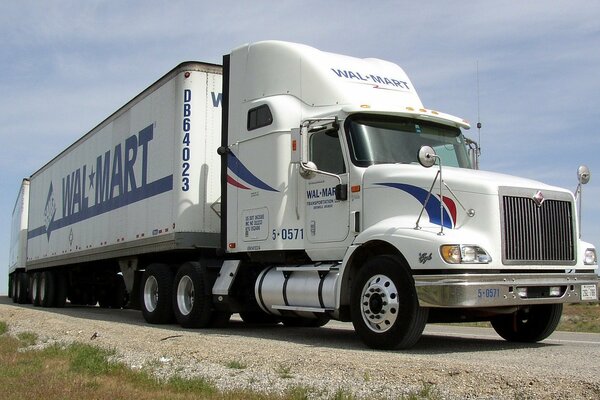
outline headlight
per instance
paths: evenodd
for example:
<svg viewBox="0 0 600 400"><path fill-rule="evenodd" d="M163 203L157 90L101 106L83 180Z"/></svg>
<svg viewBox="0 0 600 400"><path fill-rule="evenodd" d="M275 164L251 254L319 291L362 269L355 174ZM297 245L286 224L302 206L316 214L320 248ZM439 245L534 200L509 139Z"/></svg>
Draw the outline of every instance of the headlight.
<svg viewBox="0 0 600 400"><path fill-rule="evenodd" d="M454 244L450 245L444 245L440 247L441 256L444 260L446 262L450 264L483 264L490 263L492 260L491 256L481 247L474 245L463 245Z"/></svg>
<svg viewBox="0 0 600 400"><path fill-rule="evenodd" d="M597 264L596 252L594 248L589 248L585 250L584 257L584 264L587 265L593 265Z"/></svg>

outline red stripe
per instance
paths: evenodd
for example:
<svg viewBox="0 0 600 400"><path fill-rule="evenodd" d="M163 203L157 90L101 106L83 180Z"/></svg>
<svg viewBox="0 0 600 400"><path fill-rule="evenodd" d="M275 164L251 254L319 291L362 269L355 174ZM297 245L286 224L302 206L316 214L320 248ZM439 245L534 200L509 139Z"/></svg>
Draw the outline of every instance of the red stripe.
<svg viewBox="0 0 600 400"><path fill-rule="evenodd" d="M443 201L447 208L449 212L452 219L453 226L456 225L457 213L456 205L455 205L454 201L449 198L444 196Z"/></svg>
<svg viewBox="0 0 600 400"><path fill-rule="evenodd" d="M231 176L227 175L227 182L232 185L239 188L247 190L250 190L250 188L245 186L234 179Z"/></svg>

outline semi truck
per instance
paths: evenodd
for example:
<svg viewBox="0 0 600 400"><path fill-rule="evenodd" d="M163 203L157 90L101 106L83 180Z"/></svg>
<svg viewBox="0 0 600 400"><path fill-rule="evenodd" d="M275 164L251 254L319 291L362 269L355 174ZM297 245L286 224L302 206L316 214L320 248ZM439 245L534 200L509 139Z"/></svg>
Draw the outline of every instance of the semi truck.
<svg viewBox="0 0 600 400"><path fill-rule="evenodd" d="M500 336L509 341L536 342L548 337L557 326L565 303L598 301L595 246L580 240L576 200L571 192L533 180L478 170L473 143L462 133L471 127L466 120L424 107L409 77L400 66L377 58L361 59L322 51L296 43L265 41L240 46L224 56L222 66L200 62L181 63L23 181L13 213L8 292L15 302L44 307L62 307L66 304L139 308L148 324L176 323L188 329L222 326L236 313L246 323L320 327L332 319L351 323L364 344L374 349L406 349L416 344L428 322L489 321Z"/></svg>

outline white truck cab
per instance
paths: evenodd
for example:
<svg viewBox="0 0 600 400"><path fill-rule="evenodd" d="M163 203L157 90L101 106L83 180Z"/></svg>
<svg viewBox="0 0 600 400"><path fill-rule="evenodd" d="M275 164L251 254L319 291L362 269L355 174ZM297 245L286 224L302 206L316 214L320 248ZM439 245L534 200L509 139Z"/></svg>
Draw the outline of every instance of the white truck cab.
<svg viewBox="0 0 600 400"><path fill-rule="evenodd" d="M256 297L264 311L283 316L286 312L326 314L339 319L351 319L362 338L373 347L408 347L417 340L427 320L493 319L494 326L505 339L540 340L549 335L557 325L564 302L596 301L595 248L579 240L574 197L569 191L530 180L473 169L462 129L469 129L468 121L424 107L406 73L397 65L377 59L359 59L323 52L304 45L271 41L242 46L225 59L225 80L229 79L226 103L227 125L221 150L227 175L223 190L227 211L224 246L230 254L247 253L251 259L276 265L265 269L256 283Z"/></svg>

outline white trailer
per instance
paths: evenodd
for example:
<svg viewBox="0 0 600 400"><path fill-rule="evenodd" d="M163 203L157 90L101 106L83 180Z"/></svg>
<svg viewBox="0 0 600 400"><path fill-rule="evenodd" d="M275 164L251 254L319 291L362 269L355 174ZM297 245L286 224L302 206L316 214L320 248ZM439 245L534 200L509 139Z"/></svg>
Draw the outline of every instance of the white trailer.
<svg viewBox="0 0 600 400"><path fill-rule="evenodd" d="M427 322L489 320L502 338L518 341L540 341L552 333L558 323L564 302L597 301L596 251L592 245L579 240L575 201L571 192L534 181L475 170L461 129L469 129L467 121L424 107L407 75L399 66L379 59L360 59L324 52L303 45L269 40L239 47L223 58L223 67L197 62L183 62L31 176L27 227L26 242L26 263L10 270L13 300L44 306L64 306L66 299L75 304L99 304L106 307L140 307L148 323L176 322L185 327L207 327L227 321L232 313L239 313L246 322L320 326L332 318L351 322L364 342L372 348L406 348L415 344Z"/></svg>
<svg viewBox="0 0 600 400"><path fill-rule="evenodd" d="M11 239L9 253L9 264L8 268L9 278L9 286L8 295L21 303L25 302L27 297L27 291L20 289L26 287L25 282L18 284L16 271L24 271L26 268L27 244L27 222L29 199L29 179L23 179L12 214L11 231ZM26 280L26 275L22 274L20 278Z"/></svg>

